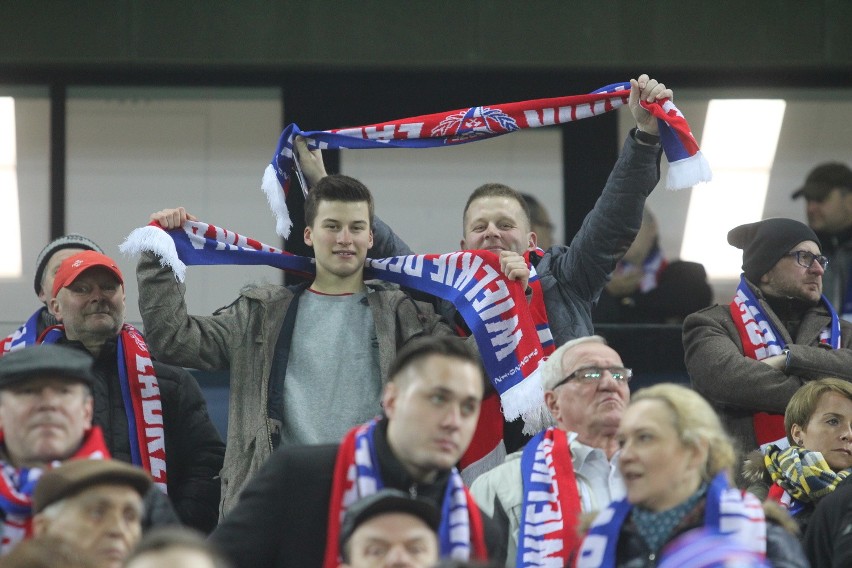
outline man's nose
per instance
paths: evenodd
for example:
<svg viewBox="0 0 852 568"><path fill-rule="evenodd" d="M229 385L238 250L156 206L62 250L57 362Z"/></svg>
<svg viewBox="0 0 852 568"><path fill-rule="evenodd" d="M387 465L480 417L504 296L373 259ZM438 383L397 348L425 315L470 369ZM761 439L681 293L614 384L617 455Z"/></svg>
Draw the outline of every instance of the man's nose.
<svg viewBox="0 0 852 568"><path fill-rule="evenodd" d="M384 564L385 568L400 568L410 566L412 565L411 558L404 545L399 544L394 546L393 546L385 557L385 562Z"/></svg>

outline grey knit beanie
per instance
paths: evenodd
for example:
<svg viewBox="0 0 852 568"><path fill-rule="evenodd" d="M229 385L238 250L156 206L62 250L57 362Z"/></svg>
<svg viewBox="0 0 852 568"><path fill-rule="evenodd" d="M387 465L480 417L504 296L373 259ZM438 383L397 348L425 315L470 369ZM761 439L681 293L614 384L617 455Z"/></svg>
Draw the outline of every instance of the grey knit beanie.
<svg viewBox="0 0 852 568"><path fill-rule="evenodd" d="M747 279L756 285L762 276L766 273L794 246L804 241L814 241L821 250L822 246L818 238L812 229L799 221L783 218L771 218L762 221L739 226L729 231L727 237L728 243L735 247L743 250L743 261L742 268Z"/></svg>
<svg viewBox="0 0 852 568"><path fill-rule="evenodd" d="M37 295L41 292L42 286L42 278L46 266L53 254L60 250L68 248L77 248L96 251L103 254L104 252L100 246L90 239L78 234L72 233L56 239L43 248L37 257L34 284L34 288Z"/></svg>

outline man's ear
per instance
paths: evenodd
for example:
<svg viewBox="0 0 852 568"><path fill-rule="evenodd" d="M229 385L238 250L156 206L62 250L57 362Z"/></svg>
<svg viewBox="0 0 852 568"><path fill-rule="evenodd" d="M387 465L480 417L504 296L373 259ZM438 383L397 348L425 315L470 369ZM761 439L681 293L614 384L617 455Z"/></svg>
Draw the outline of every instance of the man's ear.
<svg viewBox="0 0 852 568"><path fill-rule="evenodd" d="M554 420L554 421L558 423L558 397L554 391L549 390L544 392L544 398L546 406Z"/></svg>
<svg viewBox="0 0 852 568"><path fill-rule="evenodd" d="M313 245L312 240L312 236L311 227L306 227L304 231L304 236L303 236L305 244L312 247Z"/></svg>
<svg viewBox="0 0 852 568"><path fill-rule="evenodd" d="M50 519L42 512L34 516L32 520L33 532L34 536L38 537L46 533L49 527Z"/></svg>
<svg viewBox="0 0 852 568"><path fill-rule="evenodd" d="M536 233L531 231L528 235L528 248L531 250L537 248L537 237Z"/></svg>
<svg viewBox="0 0 852 568"><path fill-rule="evenodd" d="M86 399L84 402L84 419L86 422L86 430L88 430L92 427L93 413L93 396L90 392L85 395Z"/></svg>
<svg viewBox="0 0 852 568"><path fill-rule="evenodd" d="M60 305L56 297L55 297L50 300L49 307L49 311L55 316L57 320L61 322L62 318L60 310Z"/></svg>
<svg viewBox="0 0 852 568"><path fill-rule="evenodd" d="M394 382L390 382L386 384L382 397L382 405L385 414L388 418L392 418L392 416L395 411L395 403L399 393L398 385Z"/></svg>
<svg viewBox="0 0 852 568"><path fill-rule="evenodd" d="M368 248L370 248L373 246L374 242L374 234L372 230L370 230L369 235L369 244Z"/></svg>

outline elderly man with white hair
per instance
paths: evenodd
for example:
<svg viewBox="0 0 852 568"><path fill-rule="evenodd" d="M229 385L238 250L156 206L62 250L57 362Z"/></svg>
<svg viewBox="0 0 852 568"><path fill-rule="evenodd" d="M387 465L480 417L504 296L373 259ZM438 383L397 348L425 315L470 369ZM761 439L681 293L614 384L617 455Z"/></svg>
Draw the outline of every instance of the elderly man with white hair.
<svg viewBox="0 0 852 568"><path fill-rule="evenodd" d="M563 565L568 565L580 543L576 530L580 513L602 510L612 501L623 498L625 493L623 481L617 467L618 442L616 432L630 395L628 384L633 372L625 367L618 353L600 336L588 336L569 341L556 350L542 366L542 377L546 403L556 425L538 434L522 450L507 456L505 463L477 478L470 489L481 509L496 521L504 523L508 539L508 566L537 566L549 559L560 558Z"/></svg>

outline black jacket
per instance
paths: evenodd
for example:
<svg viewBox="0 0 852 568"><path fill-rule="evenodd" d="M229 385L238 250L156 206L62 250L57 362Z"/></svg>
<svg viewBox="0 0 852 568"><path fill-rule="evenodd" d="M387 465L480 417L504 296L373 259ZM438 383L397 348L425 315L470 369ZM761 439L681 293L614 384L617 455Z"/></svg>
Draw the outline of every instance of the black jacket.
<svg viewBox="0 0 852 568"><path fill-rule="evenodd" d="M852 565L852 477L847 477L831 494L827 495L820 500L811 519L803 542L805 550L813 568L829 568L840 567L847 568Z"/></svg>
<svg viewBox="0 0 852 568"><path fill-rule="evenodd" d="M808 568L808 562L796 537L771 519L766 518L767 536L767 559L775 568ZM631 518L628 518L623 525L618 540L616 552L616 568L651 568L656 567L660 557L652 553L638 532ZM679 536L690 530L704 526L705 502L703 497L674 530L665 546Z"/></svg>
<svg viewBox="0 0 852 568"><path fill-rule="evenodd" d="M236 568L282 568L286 567L321 568L324 558L330 495L338 445L283 447L274 453L245 487L237 504L223 520L210 539L229 556ZM416 493L441 504L450 472L443 473L433 484L419 484L413 481L394 456L385 438L386 420L375 431L376 454L385 487ZM503 565L505 558L505 537L488 516L482 514L489 559Z"/></svg>
<svg viewBox="0 0 852 568"><path fill-rule="evenodd" d="M168 494L181 522L208 534L217 525L220 494L219 473L223 463L225 447L207 412L206 402L196 381L185 369L153 361L153 365L158 381L162 403L165 440ZM95 373L98 379L93 388L94 402L93 422L102 428L107 445L114 459L131 462L127 416L124 409L117 369L117 340L109 340L103 347L94 364ZM85 350L81 342L65 340L66 345Z"/></svg>

